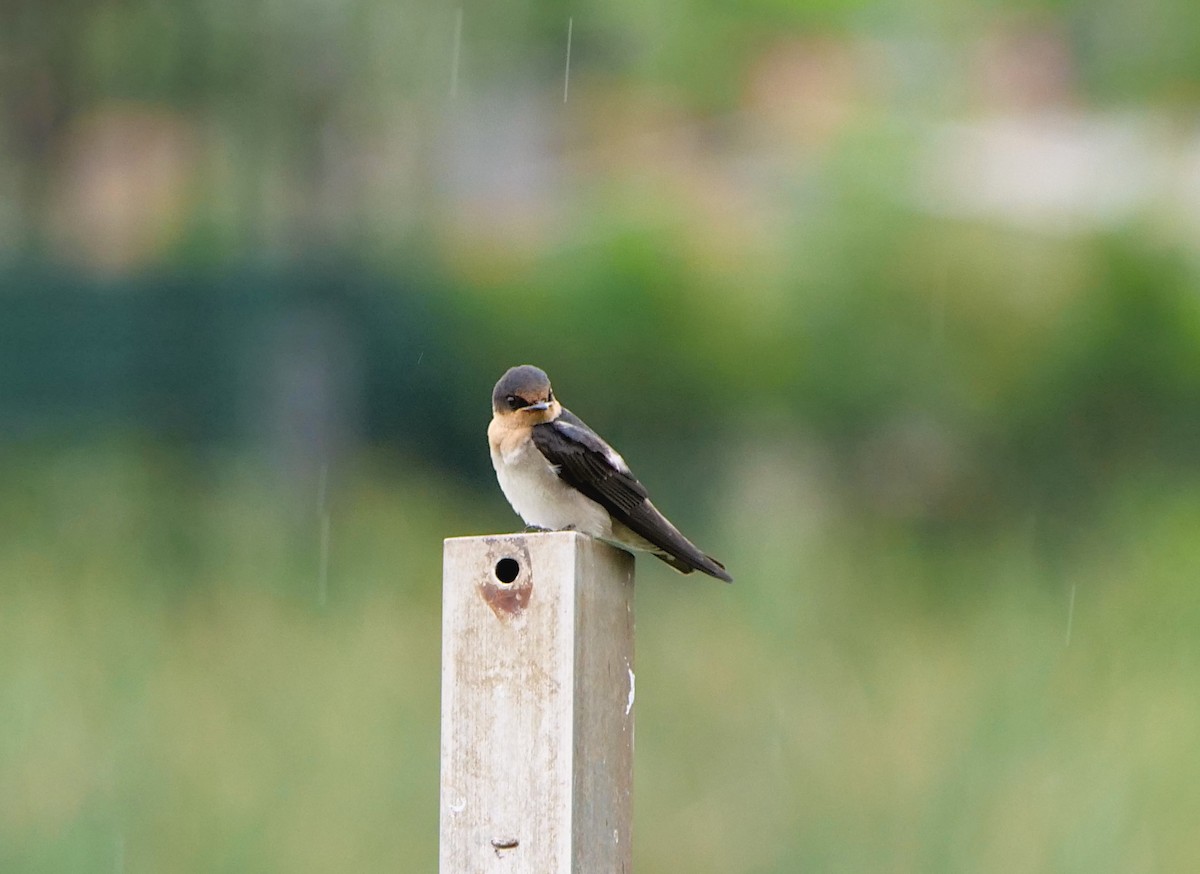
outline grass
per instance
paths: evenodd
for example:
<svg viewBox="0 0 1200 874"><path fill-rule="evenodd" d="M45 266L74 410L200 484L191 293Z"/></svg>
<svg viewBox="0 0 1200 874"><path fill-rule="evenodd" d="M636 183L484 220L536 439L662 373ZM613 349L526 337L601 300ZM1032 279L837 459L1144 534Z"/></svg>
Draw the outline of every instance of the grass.
<svg viewBox="0 0 1200 874"><path fill-rule="evenodd" d="M639 562L635 861L638 872L1140 872L1186 870L1200 854L1198 643L1200 639L1200 506L1193 483L1134 480L1111 496L1080 545L1049 557L1018 527L928 550L905 533L802 508L784 491L728 517L711 538L739 577L734 587L679 577L649 561ZM196 458L154 447L117 444L8 453L0 524L0 871L431 871L436 869L440 539L511 525L498 494L476 495L366 459L331 476L329 594L319 604L316 488L307 473L280 474L242 456Z"/></svg>

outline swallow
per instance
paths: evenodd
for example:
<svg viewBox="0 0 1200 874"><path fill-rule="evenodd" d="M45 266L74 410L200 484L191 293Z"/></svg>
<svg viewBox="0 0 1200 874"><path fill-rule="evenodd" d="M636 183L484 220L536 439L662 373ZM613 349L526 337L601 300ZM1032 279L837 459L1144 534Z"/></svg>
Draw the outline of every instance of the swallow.
<svg viewBox="0 0 1200 874"><path fill-rule="evenodd" d="M685 574L698 570L723 581L733 582L723 565L690 542L651 502L646 491L620 455L592 429L558 402L545 372L529 364L510 368L495 385L492 397L493 417L487 430L491 456L501 490L517 514L531 527L544 530L576 530L629 551L647 551Z"/></svg>

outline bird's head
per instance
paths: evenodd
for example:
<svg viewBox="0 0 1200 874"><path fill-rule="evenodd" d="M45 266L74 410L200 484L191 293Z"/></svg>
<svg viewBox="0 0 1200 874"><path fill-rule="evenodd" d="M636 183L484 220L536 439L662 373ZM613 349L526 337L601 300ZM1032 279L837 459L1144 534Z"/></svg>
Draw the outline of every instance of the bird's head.
<svg viewBox="0 0 1200 874"><path fill-rule="evenodd" d="M561 413L561 406L555 398L549 379L545 372L533 365L520 365L509 369L496 384L492 396L493 411L497 416L514 418L523 424L532 425L554 420Z"/></svg>

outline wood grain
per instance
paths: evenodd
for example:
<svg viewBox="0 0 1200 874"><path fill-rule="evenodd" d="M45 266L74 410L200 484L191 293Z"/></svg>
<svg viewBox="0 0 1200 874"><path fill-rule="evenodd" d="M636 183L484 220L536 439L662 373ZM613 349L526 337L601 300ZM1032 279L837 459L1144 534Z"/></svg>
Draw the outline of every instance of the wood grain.
<svg viewBox="0 0 1200 874"><path fill-rule="evenodd" d="M440 874L602 874L631 871L633 724L633 558L627 553L574 532L446 539L444 546L440 862Z"/></svg>

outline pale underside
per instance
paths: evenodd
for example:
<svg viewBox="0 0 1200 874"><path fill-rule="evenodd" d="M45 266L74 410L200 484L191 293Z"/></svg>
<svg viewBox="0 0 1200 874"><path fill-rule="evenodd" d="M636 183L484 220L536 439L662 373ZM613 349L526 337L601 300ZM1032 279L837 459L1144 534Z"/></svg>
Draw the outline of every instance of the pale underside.
<svg viewBox="0 0 1200 874"><path fill-rule="evenodd" d="M556 470L530 440L502 440L499 445L492 443L491 456L500 487L511 506L528 525L551 530L573 529L624 548L661 554L660 549L612 518L606 509L560 479Z"/></svg>

